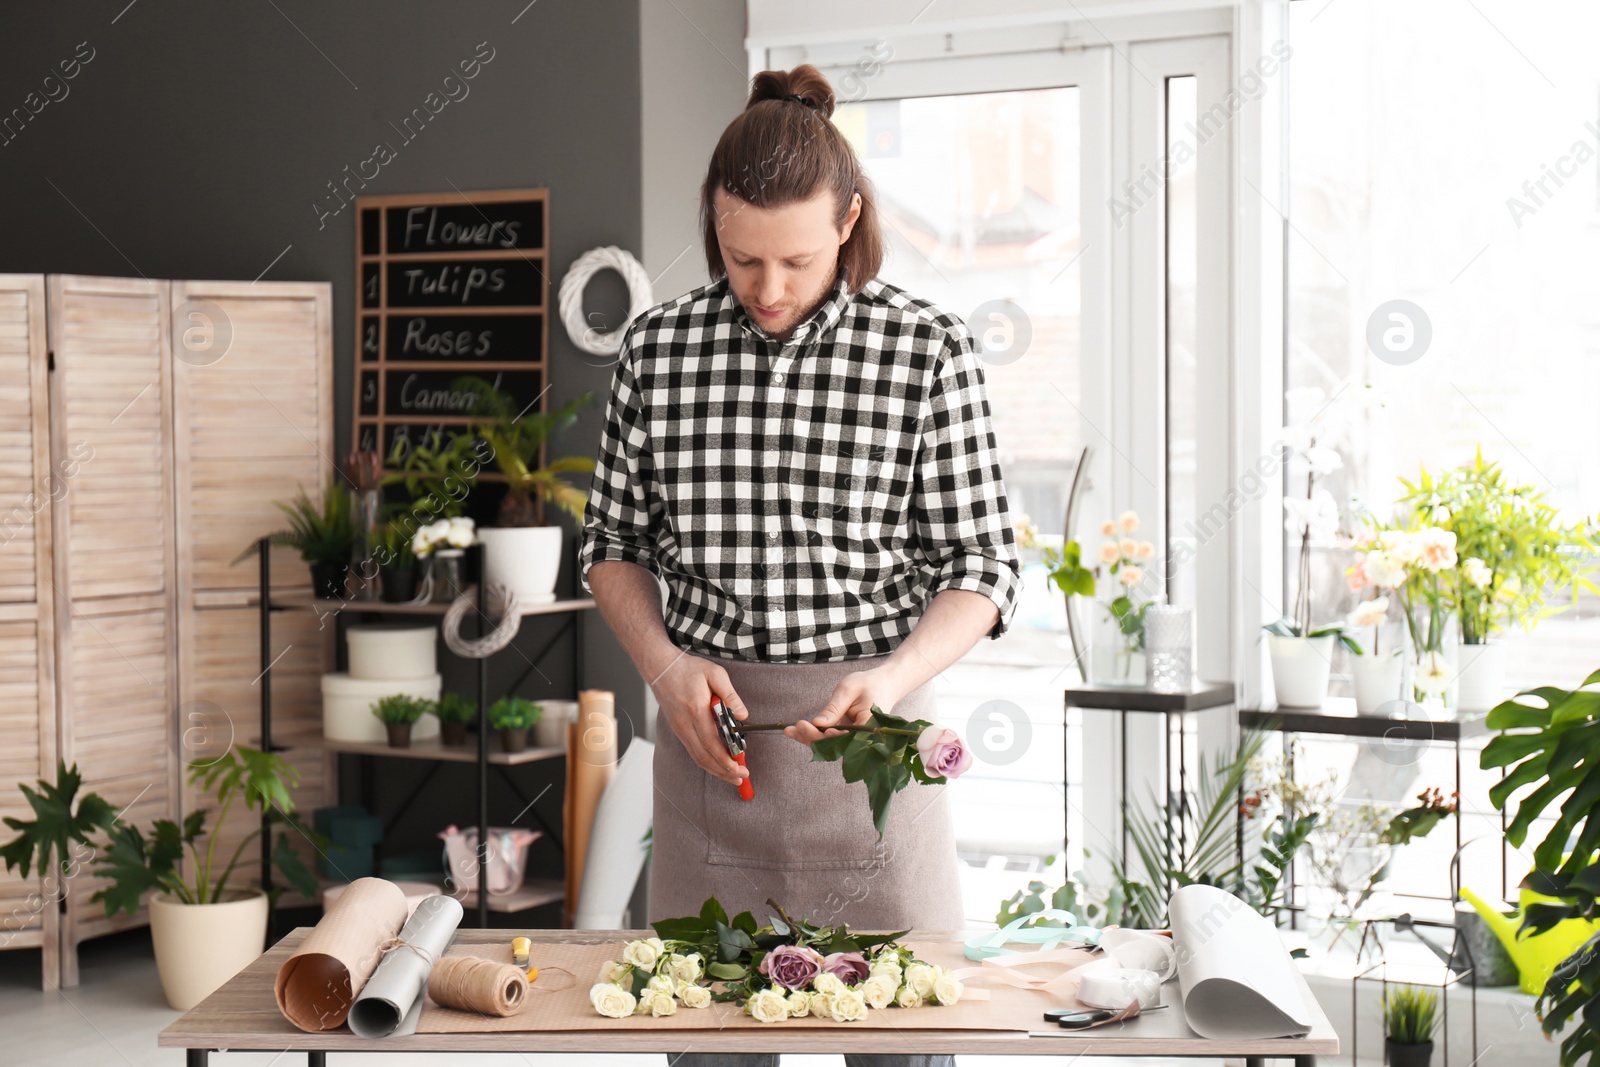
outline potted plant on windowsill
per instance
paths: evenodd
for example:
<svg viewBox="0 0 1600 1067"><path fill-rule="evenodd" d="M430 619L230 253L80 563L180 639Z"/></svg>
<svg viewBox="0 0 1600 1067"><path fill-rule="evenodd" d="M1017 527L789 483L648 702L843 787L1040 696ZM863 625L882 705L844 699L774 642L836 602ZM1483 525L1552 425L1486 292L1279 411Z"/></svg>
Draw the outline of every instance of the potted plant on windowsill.
<svg viewBox="0 0 1600 1067"><path fill-rule="evenodd" d="M1400 986L1387 993L1384 1005L1387 1062L1392 1067L1428 1067L1433 1049L1432 1037L1438 1022L1438 993L1433 989L1411 986Z"/></svg>
<svg viewBox="0 0 1600 1067"><path fill-rule="evenodd" d="M454 692L445 692L433 706L432 713L440 720L441 744L456 746L465 744L468 724L477 720L478 704L462 694Z"/></svg>
<svg viewBox="0 0 1600 1067"><path fill-rule="evenodd" d="M410 748L412 724L433 710L433 701L407 694L395 694L381 698L372 704L372 712L385 726L389 748Z"/></svg>
<svg viewBox="0 0 1600 1067"><path fill-rule="evenodd" d="M500 733L503 750L508 753L520 753L526 750L529 730L541 717L542 709L532 702L520 697L502 697L489 708L488 716L490 725Z"/></svg>
<svg viewBox="0 0 1600 1067"><path fill-rule="evenodd" d="M38 818L30 822L7 817L5 823L21 835L0 849L8 868L20 866L25 877L32 856L42 870L63 867L70 843L89 844L93 834L104 834L93 873L110 881L90 898L104 905L107 917L121 910L133 916L148 891L150 924L159 976L170 1007L186 1012L260 955L264 947L271 902L262 890L231 885L237 864L260 834L259 816L264 804L271 823L293 828L316 846L324 842L294 814L293 790L298 784L298 774L281 756L238 745L220 757L197 760L189 765L188 782L211 794L218 808L214 826L206 831L207 810L192 811L180 824L168 819L156 819L148 835L119 817L103 799L92 793L76 800L82 779L75 766L58 765L56 785L40 782L38 791L23 790ZM318 883L292 847L287 830L278 833L272 855L274 865L291 887L306 897L315 897ZM257 814L255 827L241 838L219 870L217 845L229 816L239 802Z"/></svg>
<svg viewBox="0 0 1600 1067"><path fill-rule="evenodd" d="M1587 523L1565 524L1534 486L1512 484L1496 463L1485 463L1480 447L1471 464L1432 475L1424 469L1415 483L1401 479L1406 491L1400 502L1455 536L1456 563L1444 577L1445 590L1459 620L1460 636L1456 667L1457 705L1463 711L1488 711L1504 695L1504 646L1494 637L1513 621L1531 631L1540 620L1570 605L1546 606L1546 589L1570 590L1573 607L1581 591L1600 592L1585 576L1595 568L1590 561L1599 547Z"/></svg>
<svg viewBox="0 0 1600 1067"><path fill-rule="evenodd" d="M593 457L568 456L540 465L545 440L576 422L578 408L593 400L587 392L554 412L519 412L510 397L483 379L469 376L454 380L452 389L472 396L472 433L489 447L493 462L505 477L507 488L498 510L497 525L477 531L484 548L485 584L507 588L525 603L551 602L561 560L562 529L556 524L537 525L536 501L552 504L581 524L588 492L565 481L563 475L594 471ZM455 440L462 450L477 446L464 434Z"/></svg>
<svg viewBox="0 0 1600 1067"><path fill-rule="evenodd" d="M289 518L290 528L268 535L269 544L295 548L310 566L314 597L343 600L354 544L354 530L350 494L337 479L330 479L323 492L320 506L311 500L302 486L293 503L273 502ZM231 562L235 565L260 551L260 541L254 541Z"/></svg>

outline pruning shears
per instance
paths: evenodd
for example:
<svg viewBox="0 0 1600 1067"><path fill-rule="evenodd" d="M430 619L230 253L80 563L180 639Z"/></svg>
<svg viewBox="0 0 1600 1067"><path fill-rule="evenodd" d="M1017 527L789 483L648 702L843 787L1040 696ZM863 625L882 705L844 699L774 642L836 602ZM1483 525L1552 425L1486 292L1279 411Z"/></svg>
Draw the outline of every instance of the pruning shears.
<svg viewBox="0 0 1600 1067"><path fill-rule="evenodd" d="M714 698L712 704L712 710L720 735L729 754L739 766L746 767L746 742L732 713L722 701ZM754 799L754 792L751 778L745 777L739 782L738 791L742 800L749 801Z"/></svg>

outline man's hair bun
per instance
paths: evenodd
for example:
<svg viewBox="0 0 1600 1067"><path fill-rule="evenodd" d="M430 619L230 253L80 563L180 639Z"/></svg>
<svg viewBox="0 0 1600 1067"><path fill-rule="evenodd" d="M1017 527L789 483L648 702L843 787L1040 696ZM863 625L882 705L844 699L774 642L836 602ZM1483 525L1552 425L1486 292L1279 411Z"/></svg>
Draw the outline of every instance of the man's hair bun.
<svg viewBox="0 0 1600 1067"><path fill-rule="evenodd" d="M823 74L811 64L802 64L790 70L768 70L758 73L752 81L751 91L746 105L747 109L769 100L787 104L798 104L815 110L825 118L831 117L835 106L834 94L831 86ZM798 103L790 97L800 97Z"/></svg>

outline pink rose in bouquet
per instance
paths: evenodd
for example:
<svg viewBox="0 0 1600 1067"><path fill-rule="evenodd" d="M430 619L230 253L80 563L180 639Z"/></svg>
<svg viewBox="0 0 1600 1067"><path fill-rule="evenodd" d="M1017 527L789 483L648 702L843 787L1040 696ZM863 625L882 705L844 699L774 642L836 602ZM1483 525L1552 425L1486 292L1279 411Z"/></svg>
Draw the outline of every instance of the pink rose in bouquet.
<svg viewBox="0 0 1600 1067"><path fill-rule="evenodd" d="M972 764L972 756L955 730L931 724L921 732L916 741L916 746L925 771L931 776L953 779L966 772Z"/></svg>
<svg viewBox="0 0 1600 1067"><path fill-rule="evenodd" d="M789 945L779 945L766 954L758 966L759 972L777 984L791 990L805 988L823 969L824 957L817 951L808 947Z"/></svg>
<svg viewBox="0 0 1600 1067"><path fill-rule="evenodd" d="M858 952L836 952L826 956L822 966L823 970L836 976L847 986L854 987L868 977L870 968L863 955Z"/></svg>

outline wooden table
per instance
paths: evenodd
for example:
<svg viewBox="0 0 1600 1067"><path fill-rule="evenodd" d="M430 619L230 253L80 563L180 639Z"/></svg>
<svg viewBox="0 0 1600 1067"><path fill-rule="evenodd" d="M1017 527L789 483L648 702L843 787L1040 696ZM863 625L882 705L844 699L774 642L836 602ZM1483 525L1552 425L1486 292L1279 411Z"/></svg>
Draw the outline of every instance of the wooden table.
<svg viewBox="0 0 1600 1067"><path fill-rule="evenodd" d="M314 1034L298 1030L281 1015L274 1000L274 979L282 962L309 932L309 927L294 930L208 998L160 1032L158 1045L186 1049L189 1067L207 1064L211 1051L305 1051L308 1065L324 1067L328 1052L652 1053L685 1052L686 1031L618 1031L612 1036L600 1031L540 1031L428 1034L363 1040L344 1029ZM1122 1025L1040 1038L1017 1032L904 1028L896 1031L807 1028L804 1033L805 1051L815 1053L876 1053L1205 1057L1243 1057L1254 1067L1271 1058L1293 1059L1297 1067L1314 1067L1317 1056L1338 1053L1338 1037L1297 972L1302 991L1316 1016L1312 1031L1307 1037L1246 1041L1211 1041L1198 1037L1185 1024L1175 982L1163 987L1171 1007ZM695 1032L690 1037L695 1052L795 1052L796 1032L781 1025ZM648 935L645 931L525 931L534 942L620 943ZM461 929L456 944L502 943L513 935L510 931Z"/></svg>

